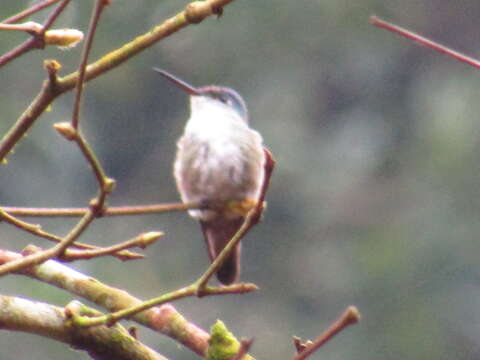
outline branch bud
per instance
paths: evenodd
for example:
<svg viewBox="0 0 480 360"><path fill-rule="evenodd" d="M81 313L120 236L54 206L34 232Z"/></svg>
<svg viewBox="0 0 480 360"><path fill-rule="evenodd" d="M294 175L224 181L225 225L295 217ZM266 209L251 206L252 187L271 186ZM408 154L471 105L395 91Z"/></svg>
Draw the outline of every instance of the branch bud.
<svg viewBox="0 0 480 360"><path fill-rule="evenodd" d="M139 245L142 249L152 244L165 234L161 233L163 232L158 232L152 231L150 232L144 233L140 235L139 241Z"/></svg>
<svg viewBox="0 0 480 360"><path fill-rule="evenodd" d="M50 73L55 73L59 71L57 70L60 70L62 66L57 60L51 59L46 59L48 60L44 60L43 65L46 70Z"/></svg>
<svg viewBox="0 0 480 360"><path fill-rule="evenodd" d="M185 9L185 16L188 22L192 24L197 24L201 22L208 16L213 13L213 12L209 4L203 1L194 1L187 5Z"/></svg>
<svg viewBox="0 0 480 360"><path fill-rule="evenodd" d="M107 193L111 193L114 189L116 184L115 180L111 178L106 178L104 181L104 186L103 190Z"/></svg>
<svg viewBox="0 0 480 360"><path fill-rule="evenodd" d="M68 140L71 141L75 140L77 133L75 129L73 127L69 122L58 122L60 123L56 123L53 125L56 131L62 136Z"/></svg>
<svg viewBox="0 0 480 360"><path fill-rule="evenodd" d="M64 49L75 47L84 37L83 32L75 29L71 29L67 28L68 29L59 29L47 30L44 35L44 40L46 45L54 45Z"/></svg>

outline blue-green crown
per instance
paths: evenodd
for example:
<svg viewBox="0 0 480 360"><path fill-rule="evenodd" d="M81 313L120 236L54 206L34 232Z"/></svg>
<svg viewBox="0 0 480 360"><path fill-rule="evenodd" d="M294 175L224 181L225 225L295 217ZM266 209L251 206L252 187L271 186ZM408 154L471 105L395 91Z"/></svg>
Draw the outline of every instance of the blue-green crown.
<svg viewBox="0 0 480 360"><path fill-rule="evenodd" d="M239 93L234 90L230 88L215 86L212 85L198 88L198 93L203 96L208 96L221 102L232 108L248 123L248 111L245 102Z"/></svg>

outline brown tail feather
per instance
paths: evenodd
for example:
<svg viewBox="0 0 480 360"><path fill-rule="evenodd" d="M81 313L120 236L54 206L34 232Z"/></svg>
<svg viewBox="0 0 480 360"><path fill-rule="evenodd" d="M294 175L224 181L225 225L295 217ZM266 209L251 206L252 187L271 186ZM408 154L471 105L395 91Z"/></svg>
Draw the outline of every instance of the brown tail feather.
<svg viewBox="0 0 480 360"><path fill-rule="evenodd" d="M202 229L205 238L210 260L213 261L223 249L228 242L238 230L241 226L243 222L243 218L239 218L230 220L220 218L209 221L200 221ZM228 285L239 280L240 272L240 265L241 245L239 242L231 255L224 263L217 273L217 277L220 282L225 285Z"/></svg>

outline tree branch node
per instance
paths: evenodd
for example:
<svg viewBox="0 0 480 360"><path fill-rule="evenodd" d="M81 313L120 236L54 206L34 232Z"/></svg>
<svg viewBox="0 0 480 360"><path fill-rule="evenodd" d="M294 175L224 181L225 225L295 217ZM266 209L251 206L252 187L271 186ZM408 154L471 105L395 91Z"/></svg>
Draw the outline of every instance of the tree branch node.
<svg viewBox="0 0 480 360"><path fill-rule="evenodd" d="M209 2L201 1L194 1L186 6L185 11L185 17L188 22L192 24L197 24L201 23L204 19L213 14L220 15L224 12L221 6L217 6L213 5Z"/></svg>

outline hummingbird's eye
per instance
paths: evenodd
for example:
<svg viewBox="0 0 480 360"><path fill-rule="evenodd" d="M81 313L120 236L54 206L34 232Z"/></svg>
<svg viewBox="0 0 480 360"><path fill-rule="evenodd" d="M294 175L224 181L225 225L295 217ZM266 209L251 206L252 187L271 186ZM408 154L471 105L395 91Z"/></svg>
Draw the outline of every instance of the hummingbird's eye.
<svg viewBox="0 0 480 360"><path fill-rule="evenodd" d="M232 105L232 100L228 95L224 94L218 94L216 98L224 104L228 105Z"/></svg>
<svg viewBox="0 0 480 360"><path fill-rule="evenodd" d="M221 102L225 104L229 104L229 99L224 95L219 95L218 98Z"/></svg>

